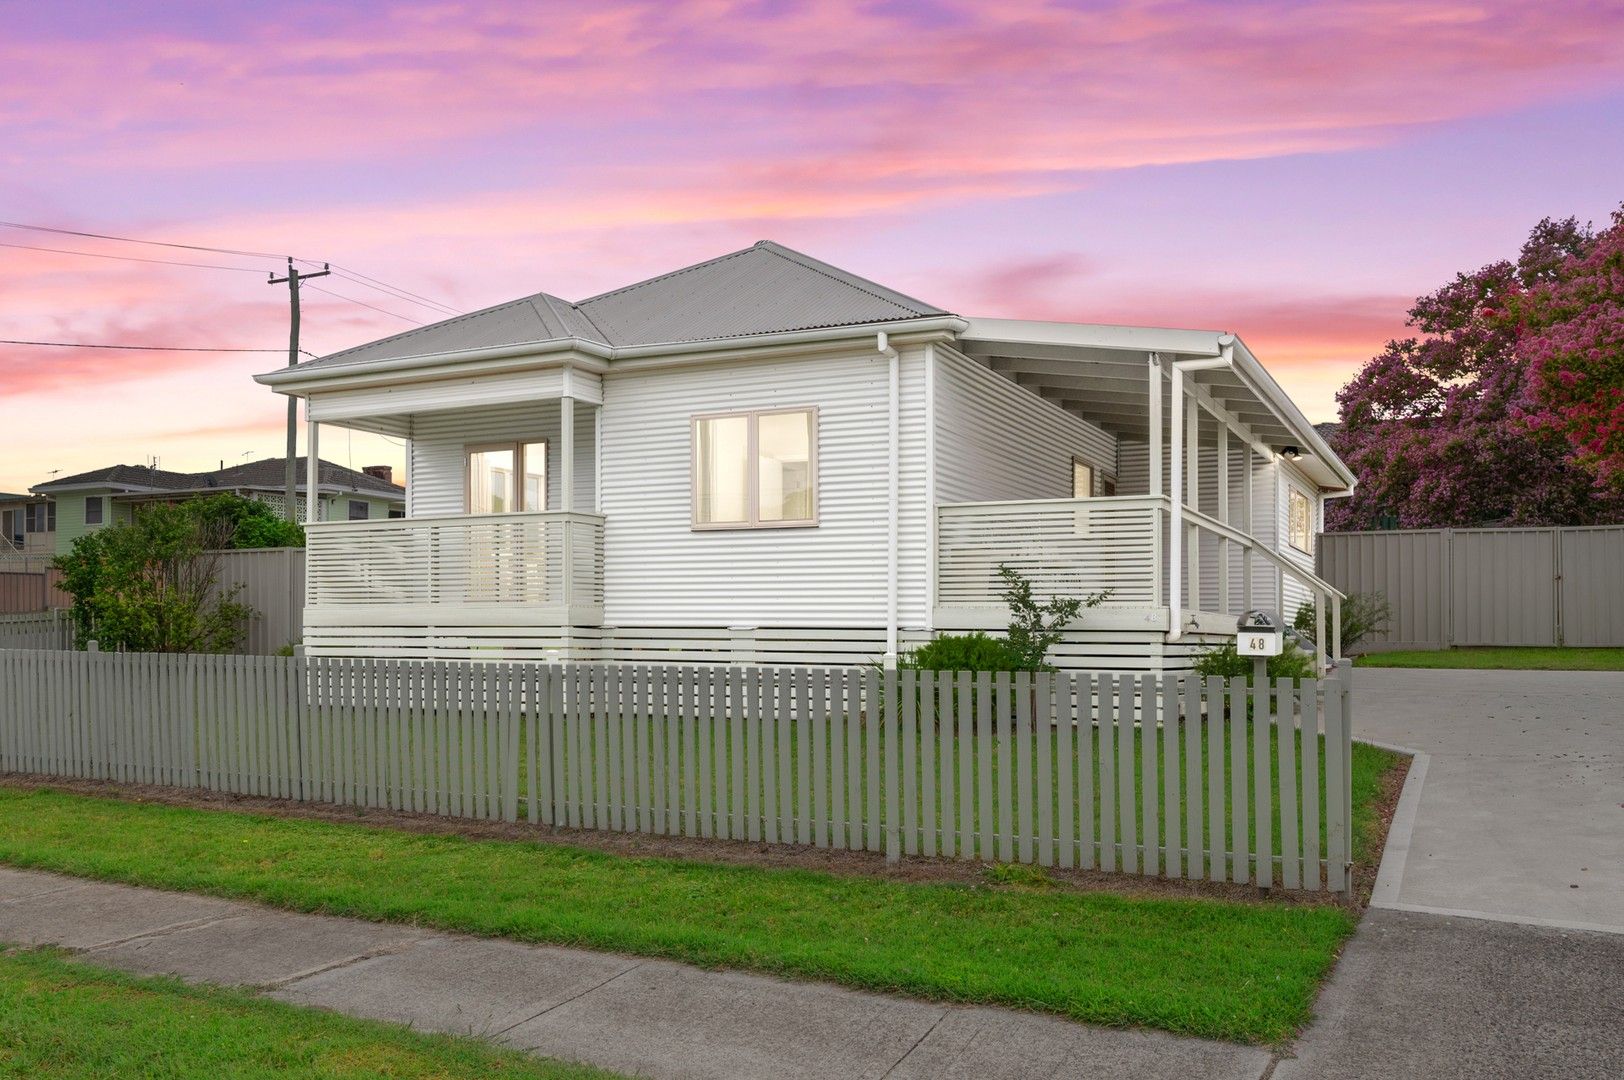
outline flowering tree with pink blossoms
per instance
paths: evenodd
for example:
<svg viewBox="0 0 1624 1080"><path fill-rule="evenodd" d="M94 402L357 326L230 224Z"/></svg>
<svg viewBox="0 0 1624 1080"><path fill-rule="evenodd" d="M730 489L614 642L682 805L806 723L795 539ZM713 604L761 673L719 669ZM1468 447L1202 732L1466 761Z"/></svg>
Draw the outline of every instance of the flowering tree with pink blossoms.
<svg viewBox="0 0 1624 1080"><path fill-rule="evenodd" d="M1513 306L1526 330L1518 349L1528 364L1532 403L1527 419L1533 431L1556 434L1567 443L1573 462L1593 475L1605 498L1624 496L1624 207L1613 214L1611 227L1596 237L1585 253L1571 261L1556 279L1535 285Z"/></svg>
<svg viewBox="0 0 1624 1080"><path fill-rule="evenodd" d="M1583 420L1568 406L1555 406L1541 392L1546 383L1588 394L1590 383L1569 384L1564 377L1574 350L1590 356L1588 342L1609 340L1605 323L1587 337L1558 329L1591 312L1582 296L1570 295L1569 288L1604 240L1572 219L1543 221L1534 228L1516 260L1492 263L1418 299L1408 315L1415 337L1392 341L1337 394L1343 422L1332 443L1360 478L1354 497L1327 504L1328 529L1462 527L1490 524L1529 525L1580 524L1624 520L1624 491L1597 490L1598 469L1573 451L1572 432ZM1545 376L1535 379L1528 350L1543 340ZM1613 385L1620 386L1615 355Z"/></svg>

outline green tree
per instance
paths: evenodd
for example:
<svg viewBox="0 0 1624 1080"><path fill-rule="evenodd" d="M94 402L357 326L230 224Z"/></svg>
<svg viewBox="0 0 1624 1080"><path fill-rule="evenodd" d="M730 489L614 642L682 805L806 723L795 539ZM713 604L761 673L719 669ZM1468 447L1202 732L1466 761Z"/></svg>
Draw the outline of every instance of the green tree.
<svg viewBox="0 0 1624 1080"><path fill-rule="evenodd" d="M241 587L220 587L220 550L231 546L236 534L232 517L209 499L175 505L157 504L140 509L131 523L104 528L76 539L71 551L53 562L63 575L62 588L73 597L71 615L79 648L93 638L104 648L148 652L228 652L240 645L253 610L236 599Z"/></svg>
<svg viewBox="0 0 1624 1080"><path fill-rule="evenodd" d="M224 493L193 501L187 506L204 521L216 537L223 540L222 547L239 549L301 547L305 546L305 534L302 526L286 520L269 504L230 493Z"/></svg>

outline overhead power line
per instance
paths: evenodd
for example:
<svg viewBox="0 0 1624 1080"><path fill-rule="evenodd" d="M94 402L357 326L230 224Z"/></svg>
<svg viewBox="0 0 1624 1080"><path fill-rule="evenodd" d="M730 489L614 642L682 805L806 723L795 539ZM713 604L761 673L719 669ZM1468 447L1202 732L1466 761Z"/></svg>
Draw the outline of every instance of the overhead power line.
<svg viewBox="0 0 1624 1080"><path fill-rule="evenodd" d="M0 227L93 239L253 258L273 259L280 263L286 257L274 253L168 241L150 240L93 232L7 221L0 221ZM338 274L362 286L454 316L464 313L455 308L350 268L332 264ZM129 258L133 261L163 262L165 260L146 260L88 252L75 252L62 249L38 249L105 258ZM299 257L291 257L297 262L313 266L327 264L322 261ZM334 292L332 295L366 306L372 306ZM217 269L243 270L239 267L212 266ZM25 248L29 246L9 244L3 246ZM176 263L180 265L204 266L204 264Z"/></svg>
<svg viewBox="0 0 1624 1080"><path fill-rule="evenodd" d="M0 344L49 347L138 351L187 352L236 353L285 353L282 349L218 347L161 346L33 340L11 339L0 339ZM300 350L311 357L315 354Z"/></svg>
<svg viewBox="0 0 1624 1080"><path fill-rule="evenodd" d="M411 323L415 326L425 326L421 321L371 304L315 285L309 285L310 289L338 299L344 300L386 315Z"/></svg>
<svg viewBox="0 0 1624 1080"><path fill-rule="evenodd" d="M132 256L109 254L13 243L0 241L0 247L16 249L141 263L224 270L258 274L266 273L264 269L249 267L228 266L221 264L208 264L184 261L154 259Z"/></svg>

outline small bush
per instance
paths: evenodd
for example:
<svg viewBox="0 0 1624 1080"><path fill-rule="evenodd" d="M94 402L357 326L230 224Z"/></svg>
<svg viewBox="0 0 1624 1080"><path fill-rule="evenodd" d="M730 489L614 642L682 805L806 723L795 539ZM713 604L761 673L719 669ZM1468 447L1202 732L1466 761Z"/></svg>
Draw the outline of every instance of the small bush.
<svg viewBox="0 0 1624 1080"><path fill-rule="evenodd" d="M1344 654L1354 653L1359 642L1370 634L1383 632L1387 629L1392 613L1386 597L1379 593L1354 593L1346 597L1341 604L1341 646ZM1316 605L1312 601L1301 604L1292 622L1295 629L1313 639L1316 617ZM1316 642L1323 650L1328 651L1326 645Z"/></svg>
<svg viewBox="0 0 1624 1080"><path fill-rule="evenodd" d="M985 866L983 870L983 877L989 884L1037 890L1047 890L1055 887L1055 880L1041 867L1011 863L998 863Z"/></svg>
<svg viewBox="0 0 1624 1080"><path fill-rule="evenodd" d="M1243 675L1251 683L1254 670L1254 658L1240 655L1232 642L1209 648L1197 656L1194 667L1195 673L1203 677L1217 676L1227 679ZM1288 643L1280 655L1268 659L1267 671L1269 678L1306 679L1315 677L1313 656Z"/></svg>
<svg viewBox="0 0 1624 1080"><path fill-rule="evenodd" d="M999 565L998 572L1006 586L1003 598L1009 609L1008 646L1022 661L1018 670L1048 670L1046 659L1049 648L1060 640L1064 627L1075 619L1082 609L1098 607L1109 595L1109 589L1080 598L1052 596L1046 603L1039 603L1034 596L1032 582L1007 565Z"/></svg>
<svg viewBox="0 0 1624 1080"><path fill-rule="evenodd" d="M917 670L991 672L1024 670L1022 657L1012 649L1007 641L979 631L967 634L944 634L923 645L902 654L899 658L899 667Z"/></svg>

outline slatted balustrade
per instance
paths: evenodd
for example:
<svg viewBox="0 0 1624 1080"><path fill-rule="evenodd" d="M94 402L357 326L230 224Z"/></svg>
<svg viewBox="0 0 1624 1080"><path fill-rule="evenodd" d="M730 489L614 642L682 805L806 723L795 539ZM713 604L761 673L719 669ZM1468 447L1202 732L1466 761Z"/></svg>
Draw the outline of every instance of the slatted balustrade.
<svg viewBox="0 0 1624 1080"><path fill-rule="evenodd" d="M572 609L602 609L602 516L585 512L540 512L320 523L307 527L307 604L313 608L392 606L400 607L457 606L545 609L562 613Z"/></svg>
<svg viewBox="0 0 1624 1080"><path fill-rule="evenodd" d="M1245 681L1102 673L938 673L857 668L495 664L376 660L0 651L0 771L105 779L541 825L757 841L1239 882L1311 890L1346 891L1351 850L1349 675L1249 689Z"/></svg>

